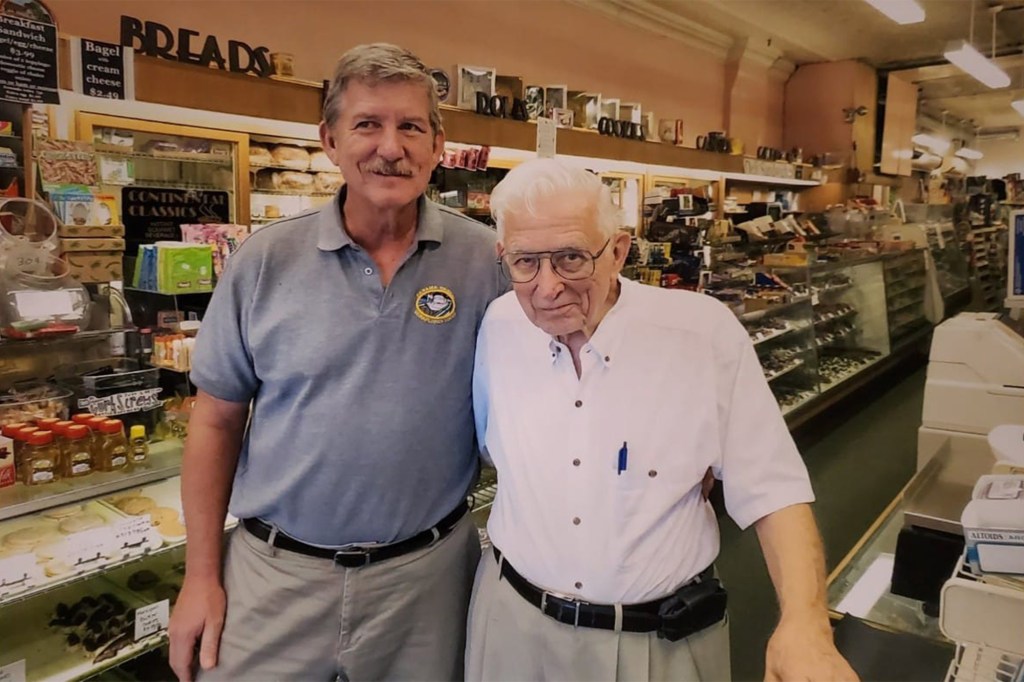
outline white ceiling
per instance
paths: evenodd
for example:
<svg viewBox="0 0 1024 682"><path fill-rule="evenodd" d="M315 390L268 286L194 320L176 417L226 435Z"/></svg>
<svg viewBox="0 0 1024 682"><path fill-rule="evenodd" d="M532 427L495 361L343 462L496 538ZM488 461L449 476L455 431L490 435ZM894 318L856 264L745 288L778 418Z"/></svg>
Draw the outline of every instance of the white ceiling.
<svg viewBox="0 0 1024 682"><path fill-rule="evenodd" d="M691 41L702 39L713 48L726 53L730 45L742 41L767 56L791 61L797 64L856 58L884 70L906 70L901 74L920 85L923 109L933 115L969 121L968 125L987 128L1024 125L1024 120L1008 106L1011 100L1024 96L1024 0L919 0L926 12L926 20L920 24L900 26L861 0L578 0L581 4L665 35L675 35ZM969 38L972 13L974 17L974 45L988 55L992 47L992 8L999 6L995 44L1000 63L1010 74L1014 84L1008 89L993 91L946 63L942 55L946 41Z"/></svg>

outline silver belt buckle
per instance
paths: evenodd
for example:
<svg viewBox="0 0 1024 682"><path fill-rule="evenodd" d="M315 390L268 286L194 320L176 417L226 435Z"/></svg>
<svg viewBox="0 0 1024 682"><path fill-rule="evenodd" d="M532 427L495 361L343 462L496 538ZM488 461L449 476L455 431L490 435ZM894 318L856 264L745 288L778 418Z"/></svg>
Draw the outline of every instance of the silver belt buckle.
<svg viewBox="0 0 1024 682"><path fill-rule="evenodd" d="M334 559L335 563L340 563L339 559L343 557L352 557L361 556L365 559L363 565L368 565L370 562L370 551L368 547L357 545L349 545L334 551Z"/></svg>

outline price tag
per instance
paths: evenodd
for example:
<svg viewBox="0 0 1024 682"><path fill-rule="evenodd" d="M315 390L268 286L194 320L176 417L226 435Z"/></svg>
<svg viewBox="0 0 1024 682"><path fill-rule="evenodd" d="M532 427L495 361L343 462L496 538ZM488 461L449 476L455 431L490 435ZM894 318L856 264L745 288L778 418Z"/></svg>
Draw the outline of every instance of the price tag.
<svg viewBox="0 0 1024 682"><path fill-rule="evenodd" d="M107 528L94 528L71 535L65 541L61 550L63 561L72 567L87 567L100 561L119 547L116 543L113 533Z"/></svg>
<svg viewBox="0 0 1024 682"><path fill-rule="evenodd" d="M42 578L41 568L36 561L35 554L22 554L0 559L0 597L24 591L36 585Z"/></svg>
<svg viewBox="0 0 1024 682"><path fill-rule="evenodd" d="M26 663L25 658L5 666L0 666L0 682L26 682Z"/></svg>
<svg viewBox="0 0 1024 682"><path fill-rule="evenodd" d="M150 538L152 530L152 525L148 515L144 515L129 518L114 524L114 537L117 548L130 552L143 550Z"/></svg>
<svg viewBox="0 0 1024 682"><path fill-rule="evenodd" d="M169 600L164 600L136 609L134 638L137 642L167 628L169 620Z"/></svg>
<svg viewBox="0 0 1024 682"><path fill-rule="evenodd" d="M554 158L556 154L556 146L557 126L554 119L543 117L537 118L537 133L536 148L538 158Z"/></svg>

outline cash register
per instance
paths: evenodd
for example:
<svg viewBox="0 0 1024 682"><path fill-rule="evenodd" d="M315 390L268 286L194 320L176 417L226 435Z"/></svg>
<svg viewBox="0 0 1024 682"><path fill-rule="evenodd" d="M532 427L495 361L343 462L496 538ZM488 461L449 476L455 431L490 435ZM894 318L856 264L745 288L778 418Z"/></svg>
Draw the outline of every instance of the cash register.
<svg viewBox="0 0 1024 682"><path fill-rule="evenodd" d="M927 463L941 453L941 467L927 467L929 479L906 493L903 529L898 540L892 585L892 592L923 601L927 612L936 615L940 590L962 553L964 542L960 518L979 477L991 472L996 460L987 436L996 427L1006 424L1024 424L1024 268L1024 211L1014 211L1010 216L1008 274L1006 313L963 313L940 324L934 331L928 366L921 426L918 435L918 471L926 470Z"/></svg>

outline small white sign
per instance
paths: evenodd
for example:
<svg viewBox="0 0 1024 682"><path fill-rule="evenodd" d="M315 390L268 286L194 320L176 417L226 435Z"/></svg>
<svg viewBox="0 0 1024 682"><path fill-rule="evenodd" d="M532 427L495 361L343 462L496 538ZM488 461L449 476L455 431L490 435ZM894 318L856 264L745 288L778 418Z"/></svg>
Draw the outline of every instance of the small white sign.
<svg viewBox="0 0 1024 682"><path fill-rule="evenodd" d="M102 527L86 530L69 536L64 542L61 550L63 561L73 568L78 567L88 567L92 564L101 561L115 549L115 538L109 528Z"/></svg>
<svg viewBox="0 0 1024 682"><path fill-rule="evenodd" d="M115 524L114 529L115 542L118 548L129 552L142 551L149 540L152 530L152 525L148 515L143 515L125 519Z"/></svg>
<svg viewBox="0 0 1024 682"><path fill-rule="evenodd" d="M42 577L40 566L38 565L34 554L21 554L0 559L0 597L24 591L35 585Z"/></svg>
<svg viewBox="0 0 1024 682"><path fill-rule="evenodd" d="M557 127L556 123L553 119L542 117L537 118L537 154L538 158L554 158L556 154L556 145Z"/></svg>
<svg viewBox="0 0 1024 682"><path fill-rule="evenodd" d="M137 642L167 628L169 621L169 600L164 600L136 609L134 640Z"/></svg>
<svg viewBox="0 0 1024 682"><path fill-rule="evenodd" d="M0 666L0 682L26 682L26 663L25 658L5 666Z"/></svg>

